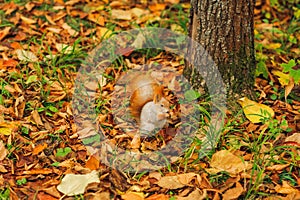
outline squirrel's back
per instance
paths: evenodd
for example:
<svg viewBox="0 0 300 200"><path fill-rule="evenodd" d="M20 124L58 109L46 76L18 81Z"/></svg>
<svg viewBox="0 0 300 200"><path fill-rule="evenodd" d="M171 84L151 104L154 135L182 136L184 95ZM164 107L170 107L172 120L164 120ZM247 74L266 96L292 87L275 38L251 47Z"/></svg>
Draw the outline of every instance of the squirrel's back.
<svg viewBox="0 0 300 200"><path fill-rule="evenodd" d="M163 86L162 86L155 80L149 75L138 75L138 76L134 78L135 79L131 81L130 86L132 93L130 99L130 111L133 117L134 117L138 122L140 117L141 111L142 109L145 104L151 101L158 102L163 96Z"/></svg>

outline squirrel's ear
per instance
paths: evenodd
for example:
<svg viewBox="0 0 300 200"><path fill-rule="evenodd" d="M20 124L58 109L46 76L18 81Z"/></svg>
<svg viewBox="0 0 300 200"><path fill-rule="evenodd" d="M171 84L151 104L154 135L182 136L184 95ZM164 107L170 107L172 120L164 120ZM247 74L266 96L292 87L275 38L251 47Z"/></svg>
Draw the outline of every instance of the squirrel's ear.
<svg viewBox="0 0 300 200"><path fill-rule="evenodd" d="M159 102L160 98L160 95L158 94L154 94L153 101L155 103Z"/></svg>

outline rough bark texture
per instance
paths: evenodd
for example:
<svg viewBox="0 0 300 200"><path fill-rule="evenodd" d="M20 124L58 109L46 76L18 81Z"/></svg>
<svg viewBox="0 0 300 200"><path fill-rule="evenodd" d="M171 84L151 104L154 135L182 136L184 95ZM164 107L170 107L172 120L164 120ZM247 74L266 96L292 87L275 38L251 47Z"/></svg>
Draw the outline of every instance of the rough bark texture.
<svg viewBox="0 0 300 200"><path fill-rule="evenodd" d="M210 55L217 66L227 90L228 100L229 101L235 100L241 96L247 96L254 97L253 92L255 67L254 46L253 19L254 0L191 0L190 30L189 35L192 39L199 43L208 53ZM201 68L187 64L185 71L185 75L190 78L193 85L199 85L202 79L198 74L198 73ZM201 57L202 52L199 53L197 48L188 48L188 55L193 60L204 60ZM199 61L198 63L203 63L203 61Z"/></svg>

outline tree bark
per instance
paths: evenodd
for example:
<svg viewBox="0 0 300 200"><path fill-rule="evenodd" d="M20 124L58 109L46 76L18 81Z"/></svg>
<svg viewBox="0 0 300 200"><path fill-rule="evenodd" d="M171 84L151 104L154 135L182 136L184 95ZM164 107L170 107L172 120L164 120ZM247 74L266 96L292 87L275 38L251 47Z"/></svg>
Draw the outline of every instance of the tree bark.
<svg viewBox="0 0 300 200"><path fill-rule="evenodd" d="M211 57L214 62L217 66L227 91L228 102L234 101L238 98L242 96L254 97L254 92L253 88L254 84L255 65L254 46L254 32L253 23L254 15L253 11L254 7L254 0L191 0L191 7L189 36L203 47ZM198 84L204 81L199 75L202 69L195 65L187 64L184 73L195 87L202 87ZM203 60L198 48L188 48L188 54L191 60ZM202 64L203 61L195 63Z"/></svg>

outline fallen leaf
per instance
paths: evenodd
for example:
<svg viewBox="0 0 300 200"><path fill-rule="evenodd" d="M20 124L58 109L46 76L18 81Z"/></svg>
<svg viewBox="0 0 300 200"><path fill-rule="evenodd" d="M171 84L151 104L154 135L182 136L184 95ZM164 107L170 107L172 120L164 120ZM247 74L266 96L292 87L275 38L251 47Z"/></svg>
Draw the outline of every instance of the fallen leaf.
<svg viewBox="0 0 300 200"><path fill-rule="evenodd" d="M122 199L125 200L144 200L145 196L142 192L134 192L128 191L130 192L127 192L123 195L121 195Z"/></svg>
<svg viewBox="0 0 300 200"><path fill-rule="evenodd" d="M238 182L236 182L236 187L231 189L228 189L223 195L223 200L229 200L236 199L242 194L244 189L243 189L242 185Z"/></svg>
<svg viewBox="0 0 300 200"><path fill-rule="evenodd" d="M33 62L37 62L38 60L37 56L33 53L29 51L26 51L21 49L17 49L16 51L18 59L22 61Z"/></svg>
<svg viewBox="0 0 300 200"><path fill-rule="evenodd" d="M53 172L52 169L44 168L42 169L32 169L27 171L23 171L22 174L26 175L30 175L45 174L43 175L49 174Z"/></svg>
<svg viewBox="0 0 300 200"><path fill-rule="evenodd" d="M285 164L281 164L269 166L265 169L272 171L280 171L284 169L290 165L289 163Z"/></svg>
<svg viewBox="0 0 300 200"><path fill-rule="evenodd" d="M223 171L225 171L232 175L236 175L240 173L241 172L245 171L250 168L251 168L251 166L247 161L243 162L242 159L237 156L226 150L222 150L218 152L217 152L213 155L210 163L211 169L207 169L208 172L213 173L217 173Z"/></svg>
<svg viewBox="0 0 300 200"><path fill-rule="evenodd" d="M161 180L158 180L157 184L161 187L169 189L176 189L181 188L189 184L194 177L196 176L200 182L201 177L197 174L193 173L187 173L185 174L181 174L173 176L166 176L159 179Z"/></svg>
<svg viewBox="0 0 300 200"><path fill-rule="evenodd" d="M300 144L300 133L295 133L289 136L285 139L285 142L295 142L299 144Z"/></svg>
<svg viewBox="0 0 300 200"><path fill-rule="evenodd" d="M0 42L2 40L8 35L11 28L12 27L5 27L4 29L0 31Z"/></svg>
<svg viewBox="0 0 300 200"><path fill-rule="evenodd" d="M287 97L290 93L294 87L295 86L293 78L290 78L289 84L285 87L285 101L287 101Z"/></svg>
<svg viewBox="0 0 300 200"><path fill-rule="evenodd" d="M37 77L38 79L37 75L30 75L27 79L25 83L26 85L27 83L27 85L37 81Z"/></svg>
<svg viewBox="0 0 300 200"><path fill-rule="evenodd" d="M68 196L72 196L76 195L83 194L87 185L90 183L99 183L100 181L98 175L99 174L95 171L93 171L91 172L83 175L75 174L68 174L63 178L61 182L57 187L58 190L64 194Z"/></svg>
<svg viewBox="0 0 300 200"><path fill-rule="evenodd" d="M43 123L37 110L33 110L31 114L32 117L34 121L37 125L43 125Z"/></svg>
<svg viewBox="0 0 300 200"><path fill-rule="evenodd" d="M282 85L280 86L285 86L289 84L290 78L290 76L289 75L277 70L272 70L272 73L280 78L278 78L280 84Z"/></svg>
<svg viewBox="0 0 300 200"><path fill-rule="evenodd" d="M22 20L23 21L27 24L33 24L37 22L37 20L32 20L34 19L28 18L26 17L21 15L20 17Z"/></svg>
<svg viewBox="0 0 300 200"><path fill-rule="evenodd" d="M288 194L297 193L298 191L298 190L292 187L288 184L288 182L283 180L282 182L282 186L279 185L275 186L275 190L277 193L284 194Z"/></svg>
<svg viewBox="0 0 300 200"><path fill-rule="evenodd" d="M73 47L69 45L60 43L56 43L55 46L58 51L58 52L62 52L68 54L72 53L73 49Z"/></svg>
<svg viewBox="0 0 300 200"><path fill-rule="evenodd" d="M265 118L274 117L275 114L272 108L266 105L255 102L251 100L246 97L244 97L236 101L242 106L245 116L253 123L260 123Z"/></svg>
<svg viewBox="0 0 300 200"><path fill-rule="evenodd" d="M56 200L58 199L50 195L45 193L46 192L39 192L37 195L37 199L42 200Z"/></svg>
<svg viewBox="0 0 300 200"><path fill-rule="evenodd" d="M72 29L73 28L66 23L65 22L62 26L63 29L64 27L65 31L66 29L68 33L72 36L76 37L78 34L78 32L76 30Z"/></svg>
<svg viewBox="0 0 300 200"><path fill-rule="evenodd" d="M156 11L160 11L165 10L166 6L166 4L160 3L154 3L156 4L149 5L149 9L153 12Z"/></svg>
<svg viewBox="0 0 300 200"><path fill-rule="evenodd" d="M40 144L35 147L32 152L32 155L37 155L38 154L48 147L47 143L42 143L44 144Z"/></svg>
<svg viewBox="0 0 300 200"><path fill-rule="evenodd" d="M197 188L195 188L197 189L192 192L186 197L184 197L176 196L176 200L198 200L207 199L207 194L206 190L202 190L204 191L202 192Z"/></svg>
<svg viewBox="0 0 300 200"><path fill-rule="evenodd" d="M1 161L6 158L6 157L8 153L7 149L6 149L4 144L2 140L0 140L0 161Z"/></svg>
<svg viewBox="0 0 300 200"><path fill-rule="evenodd" d="M86 162L86 167L92 170L97 170L99 168L100 164L99 160L94 156L90 156L88 160Z"/></svg>
<svg viewBox="0 0 300 200"><path fill-rule="evenodd" d="M170 196L169 195L161 194L154 194L145 199L148 200L169 200Z"/></svg>
<svg viewBox="0 0 300 200"><path fill-rule="evenodd" d="M111 15L113 19L124 20L131 20L132 18L132 14L130 10L122 10L114 9L111 11Z"/></svg>
<svg viewBox="0 0 300 200"><path fill-rule="evenodd" d="M101 15L98 13L90 13L88 16L88 20L89 20L101 26L104 26L105 24L105 18Z"/></svg>

